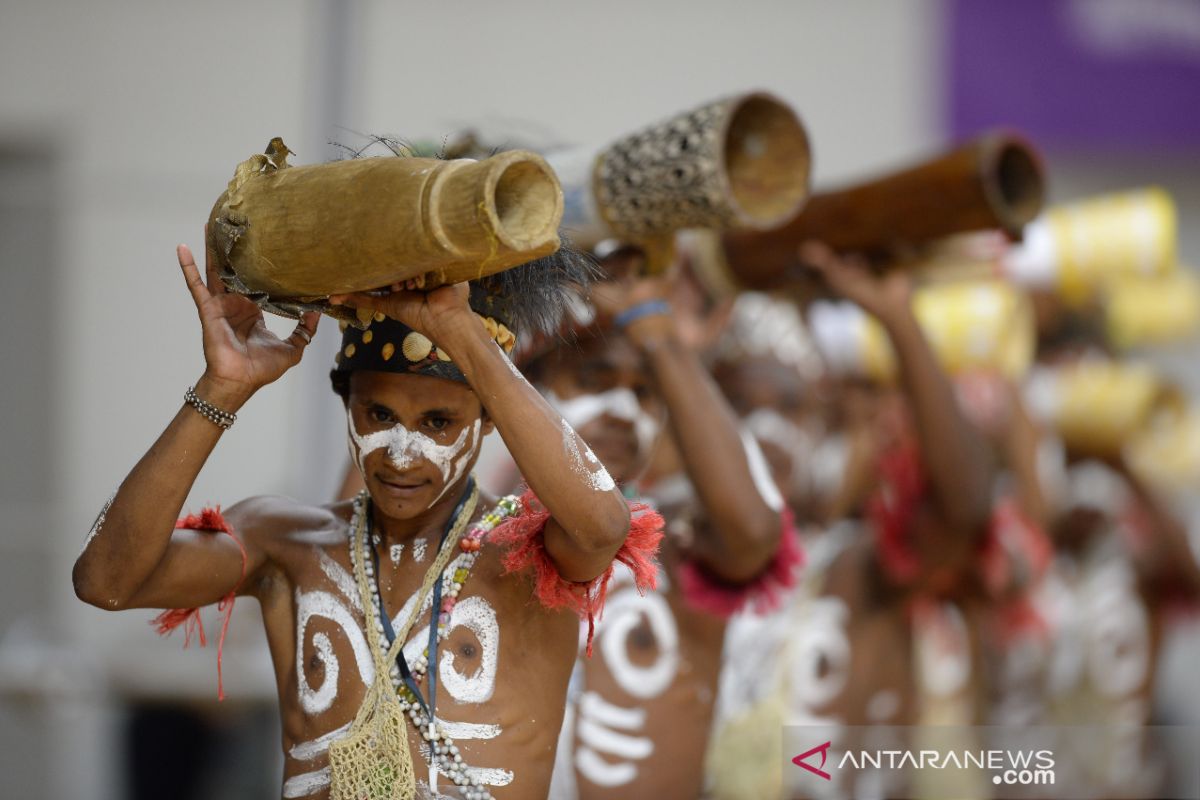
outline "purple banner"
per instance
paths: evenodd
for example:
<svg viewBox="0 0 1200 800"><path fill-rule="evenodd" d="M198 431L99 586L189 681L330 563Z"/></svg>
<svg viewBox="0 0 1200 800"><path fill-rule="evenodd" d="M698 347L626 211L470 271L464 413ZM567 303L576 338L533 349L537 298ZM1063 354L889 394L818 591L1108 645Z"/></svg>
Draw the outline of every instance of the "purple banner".
<svg viewBox="0 0 1200 800"><path fill-rule="evenodd" d="M1196 0L945 0L948 15L947 34L949 97L948 120L951 135L959 139L996 126L1013 126L1025 132L1041 145L1125 149L1153 147L1200 148L1200 2Z"/></svg>

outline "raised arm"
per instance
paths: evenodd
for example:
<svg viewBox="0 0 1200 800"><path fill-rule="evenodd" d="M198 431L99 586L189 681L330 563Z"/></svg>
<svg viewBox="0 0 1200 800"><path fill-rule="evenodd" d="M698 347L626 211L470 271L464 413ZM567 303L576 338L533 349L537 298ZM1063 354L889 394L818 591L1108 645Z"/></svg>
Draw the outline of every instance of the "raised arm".
<svg viewBox="0 0 1200 800"><path fill-rule="evenodd" d="M1192 545L1187 527L1171 509L1168 501L1133 470L1123 458L1118 457L1113 464L1126 480L1131 490L1134 509L1145 532L1144 538L1138 542L1133 554L1141 580L1143 592L1152 603L1184 602L1195 605L1200 599L1200 565Z"/></svg>
<svg viewBox="0 0 1200 800"><path fill-rule="evenodd" d="M802 261L819 272L834 291L857 304L881 322L895 350L901 383L913 412L923 467L928 478L933 509L956 542L964 536L983 536L990 518L994 469L985 443L978 430L965 419L951 387L922 332L911 308L911 293L906 275L895 271L876 277L858 260L839 258L823 245L808 242L801 250Z"/></svg>
<svg viewBox="0 0 1200 800"><path fill-rule="evenodd" d="M173 529L190 489L224 429L186 402L163 432L121 484L74 566L73 581L78 598L108 611L133 607L194 607L217 601L234 589L243 574L242 554L231 537ZM176 255L201 320L206 370L193 389L201 400L227 413L236 413L257 389L277 379L300 359L317 326L317 314L307 316L287 339L279 339L266 328L260 309L246 298L227 293L211 271L205 286L189 249L181 244ZM263 557L252 538L245 542L248 576L261 566ZM249 512L234 510L231 521L250 520Z"/></svg>
<svg viewBox="0 0 1200 800"><path fill-rule="evenodd" d="M469 306L466 283L425 292L399 291L380 296L360 294L330 298L351 307L377 310L423 333L448 355L464 374L500 433L529 486L552 515L544 533L546 549L565 580L586 582L605 572L624 541L630 526L629 509L611 477L577 434L512 365Z"/></svg>
<svg viewBox="0 0 1200 800"><path fill-rule="evenodd" d="M592 294L597 306L621 319L624 312L634 317L624 328L624 333L639 350L656 389L667 408L669 428L705 514L702 524L698 525L692 553L714 576L736 584L754 579L768 564L780 542L783 502L766 465L765 459L753 438L742 433L737 418L696 353L682 341L677 324L666 303L667 287L664 279L634 278L594 285Z"/></svg>

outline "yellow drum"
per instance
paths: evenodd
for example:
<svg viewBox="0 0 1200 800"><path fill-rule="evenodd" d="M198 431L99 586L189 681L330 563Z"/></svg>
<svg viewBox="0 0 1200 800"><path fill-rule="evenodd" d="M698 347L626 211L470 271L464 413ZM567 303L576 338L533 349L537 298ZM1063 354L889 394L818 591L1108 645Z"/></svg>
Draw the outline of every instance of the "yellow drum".
<svg viewBox="0 0 1200 800"><path fill-rule="evenodd" d="M1166 344L1194 336L1200 328L1200 278L1190 271L1181 269L1173 274L1152 279L1124 278L1115 281L1107 288L1105 317L1108 339L1119 348Z"/></svg>
<svg viewBox="0 0 1200 800"><path fill-rule="evenodd" d="M1165 414L1153 420L1150 425L1131 440L1125 450L1126 459L1134 473L1155 487L1169 491L1194 491L1200 484L1200 409L1192 408L1177 414Z"/></svg>
<svg viewBox="0 0 1200 800"><path fill-rule="evenodd" d="M1065 444L1076 453L1103 456L1117 455L1134 437L1142 434L1160 420L1179 413L1183 406L1183 397L1150 368L1142 365L1097 359L1081 361L1067 366L1038 368L1031 375L1026 387L1026 397L1031 410L1058 433Z"/></svg>
<svg viewBox="0 0 1200 800"><path fill-rule="evenodd" d="M1002 281L989 280L934 285L921 288L914 293L914 312L943 368L952 373L983 369L996 370L1011 378L1022 376L1031 364L1035 346L1035 328L1031 304L1021 291ZM820 350L834 371L859 374L881 381L894 379L896 372L895 357L886 334L879 323L851 303L815 303L809 312L809 323Z"/></svg>
<svg viewBox="0 0 1200 800"><path fill-rule="evenodd" d="M1174 202L1168 193L1159 187L1102 196L1053 208L1026 227L1023 242L1009 251L1002 259L1003 270L1020 284L1057 289L1068 302L1080 303L1114 279L1124 276L1148 277L1167 274L1175 268L1177 251L1177 222Z"/></svg>

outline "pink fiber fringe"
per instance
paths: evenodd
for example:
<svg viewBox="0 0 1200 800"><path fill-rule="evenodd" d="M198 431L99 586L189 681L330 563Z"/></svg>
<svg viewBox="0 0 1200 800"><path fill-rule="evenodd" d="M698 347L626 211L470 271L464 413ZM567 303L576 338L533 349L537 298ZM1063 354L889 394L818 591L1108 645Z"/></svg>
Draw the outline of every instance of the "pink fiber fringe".
<svg viewBox="0 0 1200 800"><path fill-rule="evenodd" d="M771 560L758 577L745 584L731 584L722 582L710 576L700 565L693 561L685 561L678 568L677 577L684 600L693 609L726 619L748 608L757 614L765 614L780 608L787 592L796 585L798 569L804 564L805 558L791 510L785 507L781 513L782 527L780 542Z"/></svg>

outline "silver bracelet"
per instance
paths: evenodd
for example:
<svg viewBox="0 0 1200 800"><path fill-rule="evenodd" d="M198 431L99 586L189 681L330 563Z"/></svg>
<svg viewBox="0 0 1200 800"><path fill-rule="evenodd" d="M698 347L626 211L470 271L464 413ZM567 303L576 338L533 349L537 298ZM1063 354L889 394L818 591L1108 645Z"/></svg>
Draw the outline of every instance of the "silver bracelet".
<svg viewBox="0 0 1200 800"><path fill-rule="evenodd" d="M209 421L223 429L230 429L236 420L236 414L225 411L203 400L196 394L193 386L186 391L184 398L186 403L190 405Z"/></svg>

